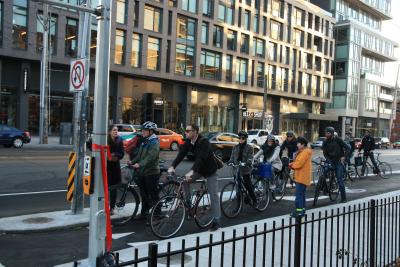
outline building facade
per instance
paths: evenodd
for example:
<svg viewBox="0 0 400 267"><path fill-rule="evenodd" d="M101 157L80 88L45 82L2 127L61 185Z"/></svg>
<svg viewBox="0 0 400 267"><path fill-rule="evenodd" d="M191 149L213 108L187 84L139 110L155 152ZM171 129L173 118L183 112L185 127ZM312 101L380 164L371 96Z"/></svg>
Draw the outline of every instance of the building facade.
<svg viewBox="0 0 400 267"><path fill-rule="evenodd" d="M335 59L333 69L334 80L333 95L333 100L328 110L339 115L340 119L336 126L339 132L343 135L347 132L351 132L356 136L362 136L366 129L372 132L375 136L390 137L391 122L395 116L396 101L395 96L395 88L393 84L387 84L384 75L385 63L395 61L394 50L397 44L380 33L382 29L382 21L391 19L391 0L359 0L355 1L345 0L332 0L326 1L312 0L312 2L333 13L337 21L334 30L334 35L336 43L335 52Z"/></svg>
<svg viewBox="0 0 400 267"><path fill-rule="evenodd" d="M329 114L326 109L331 100L333 78L331 72L334 53L333 25L335 21L330 13L306 1L288 0L202 0L165 0L143 1L115 0L113 8L112 29L109 116L111 121L138 124L148 120L154 121L161 126L175 130L190 122L198 123L202 131L226 131L233 132L239 129L262 128L263 92L267 90L267 112L272 122L272 132L278 134L291 130L312 139L318 136L322 121L337 121L337 116ZM0 1L1 19L0 67L1 71L0 122L37 132L39 119L39 78L43 26L39 23L43 6L31 1L21 0ZM77 54L78 13L53 7L51 11L52 22L50 32L51 57L50 108L50 131L57 134L61 122L72 122L73 96L68 91L69 63ZM93 20L91 39L91 60L95 59L96 45L96 21ZM90 76L90 94L93 95L94 73L92 69ZM78 0L68 0L73 4Z"/></svg>

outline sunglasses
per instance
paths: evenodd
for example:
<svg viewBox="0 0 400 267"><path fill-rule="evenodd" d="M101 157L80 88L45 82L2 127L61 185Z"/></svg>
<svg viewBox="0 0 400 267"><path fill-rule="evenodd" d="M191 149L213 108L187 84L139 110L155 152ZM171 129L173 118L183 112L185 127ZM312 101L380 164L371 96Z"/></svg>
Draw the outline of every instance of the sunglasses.
<svg viewBox="0 0 400 267"><path fill-rule="evenodd" d="M287 135L287 137L294 137L291 135Z"/></svg>
<svg viewBox="0 0 400 267"><path fill-rule="evenodd" d="M190 130L188 129L184 131L186 132L184 133L189 133L193 131L194 130Z"/></svg>
<svg viewBox="0 0 400 267"><path fill-rule="evenodd" d="M240 136L239 139L246 140L246 137L242 136Z"/></svg>

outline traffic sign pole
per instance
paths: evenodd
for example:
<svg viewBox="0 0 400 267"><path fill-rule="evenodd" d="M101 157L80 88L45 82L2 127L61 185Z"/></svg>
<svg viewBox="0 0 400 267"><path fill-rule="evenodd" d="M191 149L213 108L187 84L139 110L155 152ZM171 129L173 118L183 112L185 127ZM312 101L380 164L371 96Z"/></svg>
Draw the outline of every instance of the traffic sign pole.
<svg viewBox="0 0 400 267"><path fill-rule="evenodd" d="M111 8L113 4L114 0L100 0L98 9L102 9L102 15L97 17L98 21L98 30L95 78L93 132L93 143L104 147L107 143L108 106L110 60L110 43L111 21ZM101 164L101 153L104 151L95 150L93 154L95 158L94 187L93 193L90 197L90 214L89 237L89 254L88 256L89 266L96 266L96 259L103 254L105 246L105 230L104 197Z"/></svg>

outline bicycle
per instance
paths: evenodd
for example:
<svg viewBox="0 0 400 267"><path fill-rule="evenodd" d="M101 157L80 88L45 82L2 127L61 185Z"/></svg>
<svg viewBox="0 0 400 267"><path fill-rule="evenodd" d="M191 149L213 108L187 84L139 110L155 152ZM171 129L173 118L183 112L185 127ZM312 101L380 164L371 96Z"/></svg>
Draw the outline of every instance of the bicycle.
<svg viewBox="0 0 400 267"><path fill-rule="evenodd" d="M286 185L289 180L291 184L295 184L294 180L291 175L291 170L289 167L290 160L288 158L284 157L282 159L282 169L279 173L275 174L275 178L274 176L276 188L271 190L272 196L275 201L277 201L281 200L284 196L286 192Z"/></svg>
<svg viewBox="0 0 400 267"><path fill-rule="evenodd" d="M232 163L227 165L232 167L234 175L234 180L226 184L222 189L220 196L220 204L222 212L225 216L229 218L233 218L237 216L241 211L243 207L243 202L247 202L254 208L258 211L265 211L269 203L268 183L264 178L260 178L253 184L254 192L257 200L254 204L254 201L250 201L251 198L244 184L243 178L240 174L240 168L247 165L239 162L239 164L234 164Z"/></svg>
<svg viewBox="0 0 400 267"><path fill-rule="evenodd" d="M360 153L359 152L358 157L362 158L362 163L357 166L356 167L356 171L360 178L364 178L368 176L369 176L370 170L370 169L374 169L374 166L368 161L366 155L365 157L365 153ZM381 153L375 153L376 157L376 162L378 166L378 171L376 174L382 178L386 179L391 177L392 175L392 169L390 165L386 162L384 162L380 161L380 157Z"/></svg>
<svg viewBox="0 0 400 267"><path fill-rule="evenodd" d="M194 183L200 183L200 188L197 190L193 190L193 194L190 195L190 203L186 203L186 196L182 185L187 182L184 176L172 179L175 184L175 188L174 193L163 197L153 206L150 218L150 224L153 234L160 238L169 238L175 235L182 228L187 212L190 217L194 217L196 224L202 229L209 227L213 221L214 218L212 217L210 212L211 208L211 203L206 184L206 180L198 180ZM194 195L194 200L192 199Z"/></svg>
<svg viewBox="0 0 400 267"><path fill-rule="evenodd" d="M316 186L314 195L313 206L316 206L319 196L321 191L328 194L331 201L333 201L337 200L339 193L339 188L335 173L335 169L333 168L332 164L327 161L320 158L320 162L318 163L319 167L319 171L320 175Z"/></svg>
<svg viewBox="0 0 400 267"><path fill-rule="evenodd" d="M357 177L359 177L359 176L356 169L356 163L352 164L349 159L349 162L346 162L345 167L344 179L345 181L348 180L352 182L354 182Z"/></svg>

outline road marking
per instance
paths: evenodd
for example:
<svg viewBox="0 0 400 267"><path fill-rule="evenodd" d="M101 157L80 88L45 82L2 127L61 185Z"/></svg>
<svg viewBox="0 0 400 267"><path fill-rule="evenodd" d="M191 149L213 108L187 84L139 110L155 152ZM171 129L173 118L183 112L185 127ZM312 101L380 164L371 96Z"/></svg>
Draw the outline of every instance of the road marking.
<svg viewBox="0 0 400 267"><path fill-rule="evenodd" d="M284 196L283 199L286 200L291 201L295 201L295 196ZM319 195L318 200L324 199L326 199L329 197L327 196L320 196ZM315 199L313 198L306 198L306 201L312 201Z"/></svg>
<svg viewBox="0 0 400 267"><path fill-rule="evenodd" d="M130 232L126 233L114 234L112 234L112 239L117 239L130 235L136 233L134 232Z"/></svg>
<svg viewBox="0 0 400 267"><path fill-rule="evenodd" d="M54 193L64 192L68 191L64 189L62 190L58 190L46 191L30 192L14 193L12 193L0 194L0 197L9 196L27 195L43 194L52 193Z"/></svg>

